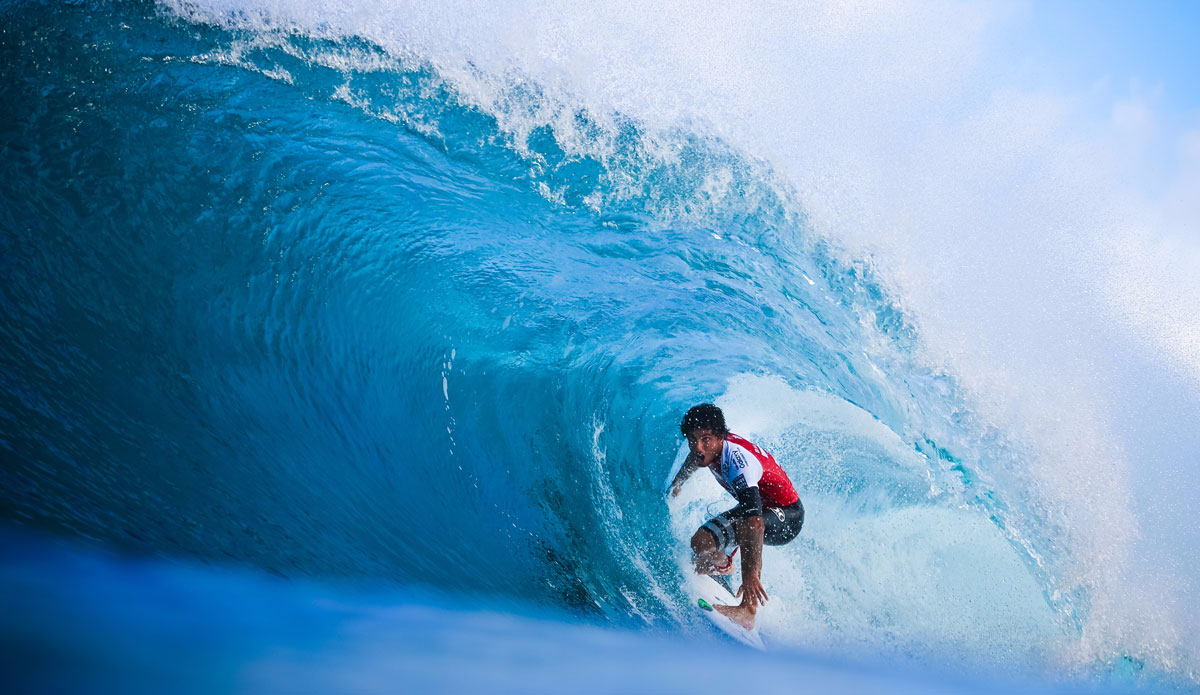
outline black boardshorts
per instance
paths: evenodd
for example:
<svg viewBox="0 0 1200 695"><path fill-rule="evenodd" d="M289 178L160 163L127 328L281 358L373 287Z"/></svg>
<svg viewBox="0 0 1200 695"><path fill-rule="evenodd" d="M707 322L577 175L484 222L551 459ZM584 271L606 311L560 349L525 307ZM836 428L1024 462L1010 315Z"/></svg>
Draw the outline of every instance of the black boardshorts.
<svg viewBox="0 0 1200 695"><path fill-rule="evenodd" d="M783 545L794 539L801 531L804 520L804 508L799 500L793 504L782 508L763 506L764 532L764 544L774 546ZM710 531L716 538L718 546L724 554L729 554L737 544L734 529L734 508L718 515L708 521L701 527Z"/></svg>

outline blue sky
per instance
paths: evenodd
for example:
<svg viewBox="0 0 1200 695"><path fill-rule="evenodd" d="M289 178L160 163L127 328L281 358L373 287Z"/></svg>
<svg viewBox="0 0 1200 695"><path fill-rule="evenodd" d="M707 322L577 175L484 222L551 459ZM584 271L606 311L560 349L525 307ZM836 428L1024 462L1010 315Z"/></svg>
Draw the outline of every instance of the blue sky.
<svg viewBox="0 0 1200 695"><path fill-rule="evenodd" d="M1027 72L1026 77L1045 80L1049 89L1071 91L1107 78L1116 87L1137 81L1150 88L1161 84L1165 103L1172 112L1194 114L1200 107L1200 45L1196 31L1200 28L1200 2L1103 2L1049 1L1029 3L1018 9L1006 31L997 36L1008 47L1002 50L1025 55L1025 64L1013 67Z"/></svg>
<svg viewBox="0 0 1200 695"><path fill-rule="evenodd" d="M1083 116L1101 124L1114 118L1114 110L1124 101L1134 110L1126 113L1145 120L1145 139L1133 184L1148 196L1168 188L1186 162L1181 158L1180 141L1184 133L1200 129L1200 2L1085 2L1073 0L1016 1L1009 16L997 23L987 35L984 59L986 70L1001 84L1080 99Z"/></svg>

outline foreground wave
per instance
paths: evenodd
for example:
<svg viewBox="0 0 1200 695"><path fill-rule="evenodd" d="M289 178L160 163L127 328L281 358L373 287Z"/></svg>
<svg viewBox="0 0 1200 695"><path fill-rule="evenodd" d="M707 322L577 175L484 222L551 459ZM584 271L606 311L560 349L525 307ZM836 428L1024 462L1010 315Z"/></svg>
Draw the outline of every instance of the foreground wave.
<svg viewBox="0 0 1200 695"><path fill-rule="evenodd" d="M696 649L728 650L713 634L692 634L685 643L676 636L582 625L555 611L500 612L479 601L452 600L429 592L333 588L170 562L133 561L93 551L66 550L42 540L5 532L0 537L3 626L8 649L3 660L8 686L17 692L248 692L373 692L422 691L553 692L567 684L574 692L687 692L711 686L712 673L695 667ZM797 687L844 691L943 692L1079 692L993 677L985 681L958 675L882 668L840 660L780 652L766 654L750 650L737 656L749 670L742 681L762 692L794 692Z"/></svg>

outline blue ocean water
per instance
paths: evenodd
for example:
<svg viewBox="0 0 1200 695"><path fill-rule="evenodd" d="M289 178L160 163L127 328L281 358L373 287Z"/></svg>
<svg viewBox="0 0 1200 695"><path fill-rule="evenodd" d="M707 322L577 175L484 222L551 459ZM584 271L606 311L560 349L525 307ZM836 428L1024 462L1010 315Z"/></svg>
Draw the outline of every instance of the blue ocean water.
<svg viewBox="0 0 1200 695"><path fill-rule="evenodd" d="M692 403L716 399L736 430L769 447L796 481L809 515L802 539L766 556L765 576L775 601L761 628L777 652L759 659L765 686L781 688L800 677L909 689L976 689L970 674L1004 674L1054 687L1188 689L1197 685L1185 642L1165 627L1150 640L1113 622L1111 584L1091 574L1087 521L1071 517L1029 472L1029 443L982 416L951 373L923 359L920 332L874 266L813 231L803 199L771 166L698 123L651 124L630 111L590 112L524 74L450 65L401 40L394 46L328 25L188 3L5 3L2 7L0 285L3 478L5 643L20 648L5 667L32 690L155 690L179 673L199 689L393 688L397 680L434 688L547 689L601 655L628 664L628 675L589 686L687 690L689 643L720 644L678 591L678 534L696 519L672 520L661 487L679 452L678 418ZM62 676L48 664L91 664Z"/></svg>

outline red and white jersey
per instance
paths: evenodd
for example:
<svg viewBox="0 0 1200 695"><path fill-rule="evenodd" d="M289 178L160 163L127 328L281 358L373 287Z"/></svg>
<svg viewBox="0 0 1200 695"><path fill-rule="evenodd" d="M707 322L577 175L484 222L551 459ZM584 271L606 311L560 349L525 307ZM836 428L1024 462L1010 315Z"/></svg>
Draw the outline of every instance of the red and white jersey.
<svg viewBox="0 0 1200 695"><path fill-rule="evenodd" d="M763 506L781 508L796 503L799 498L790 480L771 454L745 439L731 433L726 437L718 465L710 465L709 469L723 487L736 497L738 490L758 486Z"/></svg>

